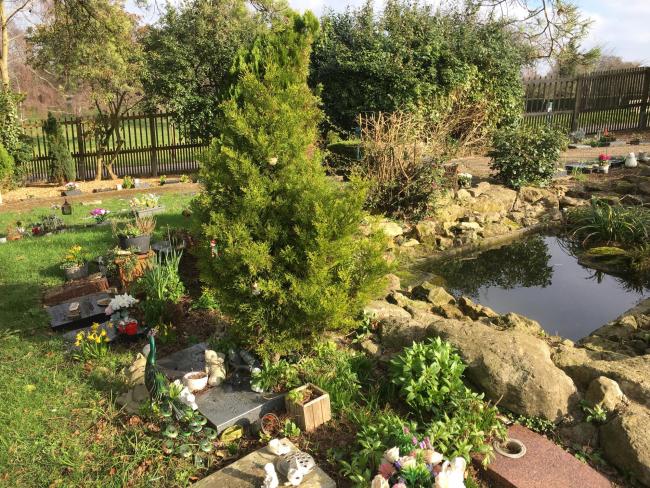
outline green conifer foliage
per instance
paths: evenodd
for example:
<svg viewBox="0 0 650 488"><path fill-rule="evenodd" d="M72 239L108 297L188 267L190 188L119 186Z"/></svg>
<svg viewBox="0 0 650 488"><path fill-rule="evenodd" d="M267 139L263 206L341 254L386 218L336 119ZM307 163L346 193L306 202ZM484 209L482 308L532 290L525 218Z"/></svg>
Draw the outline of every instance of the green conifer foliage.
<svg viewBox="0 0 650 488"><path fill-rule="evenodd" d="M75 181L77 177L76 170L76 165L74 160L67 145L63 131L63 128L57 119L49 112L48 117L44 123L43 127L46 134L49 147L48 152L52 159L50 167L50 178L60 184Z"/></svg>
<svg viewBox="0 0 650 488"><path fill-rule="evenodd" d="M265 358L302 350L326 331L349 329L365 301L379 290L388 267L382 256L386 239L376 232L365 238L358 228L366 216L362 210L365 194L364 186L356 183L343 187L328 179L321 164L321 155L315 145L318 123L322 119L317 100L306 84L311 43L319 27L316 18L309 12L303 16L291 13L285 23L260 36L249 51L239 56L232 70L236 80L232 98L223 103L223 117L219 120L221 137L214 141L204 157L201 174L206 190L194 200L195 229L201 237L198 254L203 279L214 289L219 308L235 320L234 333Z"/></svg>

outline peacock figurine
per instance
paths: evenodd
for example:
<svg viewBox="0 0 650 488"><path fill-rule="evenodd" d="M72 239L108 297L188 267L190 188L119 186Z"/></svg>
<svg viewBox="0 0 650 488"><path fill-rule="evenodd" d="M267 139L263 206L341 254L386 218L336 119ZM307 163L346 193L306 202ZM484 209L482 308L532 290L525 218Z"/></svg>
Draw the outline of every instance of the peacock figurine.
<svg viewBox="0 0 650 488"><path fill-rule="evenodd" d="M195 400L193 395L177 381L170 385L165 375L158 367L156 363L156 353L155 330L151 329L148 334L149 340L149 349L147 356L144 375L145 385L150 397L152 403L156 403L160 407L163 412L171 412L177 420L190 419L196 407Z"/></svg>

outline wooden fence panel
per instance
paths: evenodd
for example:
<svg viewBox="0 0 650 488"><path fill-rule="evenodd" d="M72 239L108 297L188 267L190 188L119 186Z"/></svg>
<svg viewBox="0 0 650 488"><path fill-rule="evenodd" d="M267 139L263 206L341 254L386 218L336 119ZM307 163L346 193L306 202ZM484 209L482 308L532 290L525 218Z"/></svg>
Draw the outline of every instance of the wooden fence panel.
<svg viewBox="0 0 650 488"><path fill-rule="evenodd" d="M569 131L584 129L588 135L606 129L610 131L633 130L643 130L648 128L648 107L650 103L650 67L600 72L568 79L546 78L524 80L525 92L524 117L527 124L534 126L542 124L550 124Z"/></svg>
<svg viewBox="0 0 650 488"><path fill-rule="evenodd" d="M115 154L113 170L118 176L156 176L160 174L179 174L198 170L198 157L207 144L199 139L190 137L188 129L176 125L169 113L150 113L148 114L127 114L120 119L119 133L115 133L109 141L107 158ZM60 121L68 147L77 165L78 179L94 179L96 172L96 165L99 155L97 151L98 144L93 135L93 120L71 117L64 117ZM33 160L29 164L29 180L49 180L49 168L51 159L47 142L43 129L43 120L24 122L25 134L32 139ZM107 170L103 167L103 177L108 178Z"/></svg>

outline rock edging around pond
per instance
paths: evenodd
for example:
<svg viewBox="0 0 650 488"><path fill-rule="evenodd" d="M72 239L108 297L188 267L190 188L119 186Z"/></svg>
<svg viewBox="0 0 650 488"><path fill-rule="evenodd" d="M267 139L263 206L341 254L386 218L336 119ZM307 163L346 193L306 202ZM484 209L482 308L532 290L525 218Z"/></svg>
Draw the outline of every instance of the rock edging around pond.
<svg viewBox="0 0 650 488"><path fill-rule="evenodd" d="M402 290L397 277L391 276L391 290L385 299L372 301L364 310L378 321L378 337L361 345L372 354L391 354L416 341L438 336L447 340L457 348L467 365L466 377L491 400L519 415L543 417L558 423L560 435L566 444L600 448L608 461L650 487L650 354L641 349L641 341L650 339L650 298L577 343L555 336L547 336L537 322L514 313L501 315L464 297L457 300L441 287L426 282L411 289ZM591 407L598 405L607 409L607 417L601 424L586 421L586 413L580 405L583 400Z"/></svg>

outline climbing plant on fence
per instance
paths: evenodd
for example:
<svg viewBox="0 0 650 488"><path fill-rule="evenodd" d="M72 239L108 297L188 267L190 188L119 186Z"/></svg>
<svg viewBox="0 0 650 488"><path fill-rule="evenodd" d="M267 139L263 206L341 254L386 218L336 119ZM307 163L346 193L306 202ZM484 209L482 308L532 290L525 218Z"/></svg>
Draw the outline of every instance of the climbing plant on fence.
<svg viewBox="0 0 650 488"><path fill-rule="evenodd" d="M197 157L207 144L198 138L190 136L187 130L175 123L169 113L153 113L149 114L129 114L121 118L119 138L123 141L119 145L117 134L110 139L108 150L117 155L113 170L119 175L143 176L194 171L198 169ZM97 153L97 145L91 130L93 122L92 118L64 117L59 120L68 147L74 159L79 179L91 179L95 177ZM47 180L51 157L42 121L38 120L24 123L25 134L31 139L33 158L27 169L29 180ZM104 170L104 177L108 176Z"/></svg>

